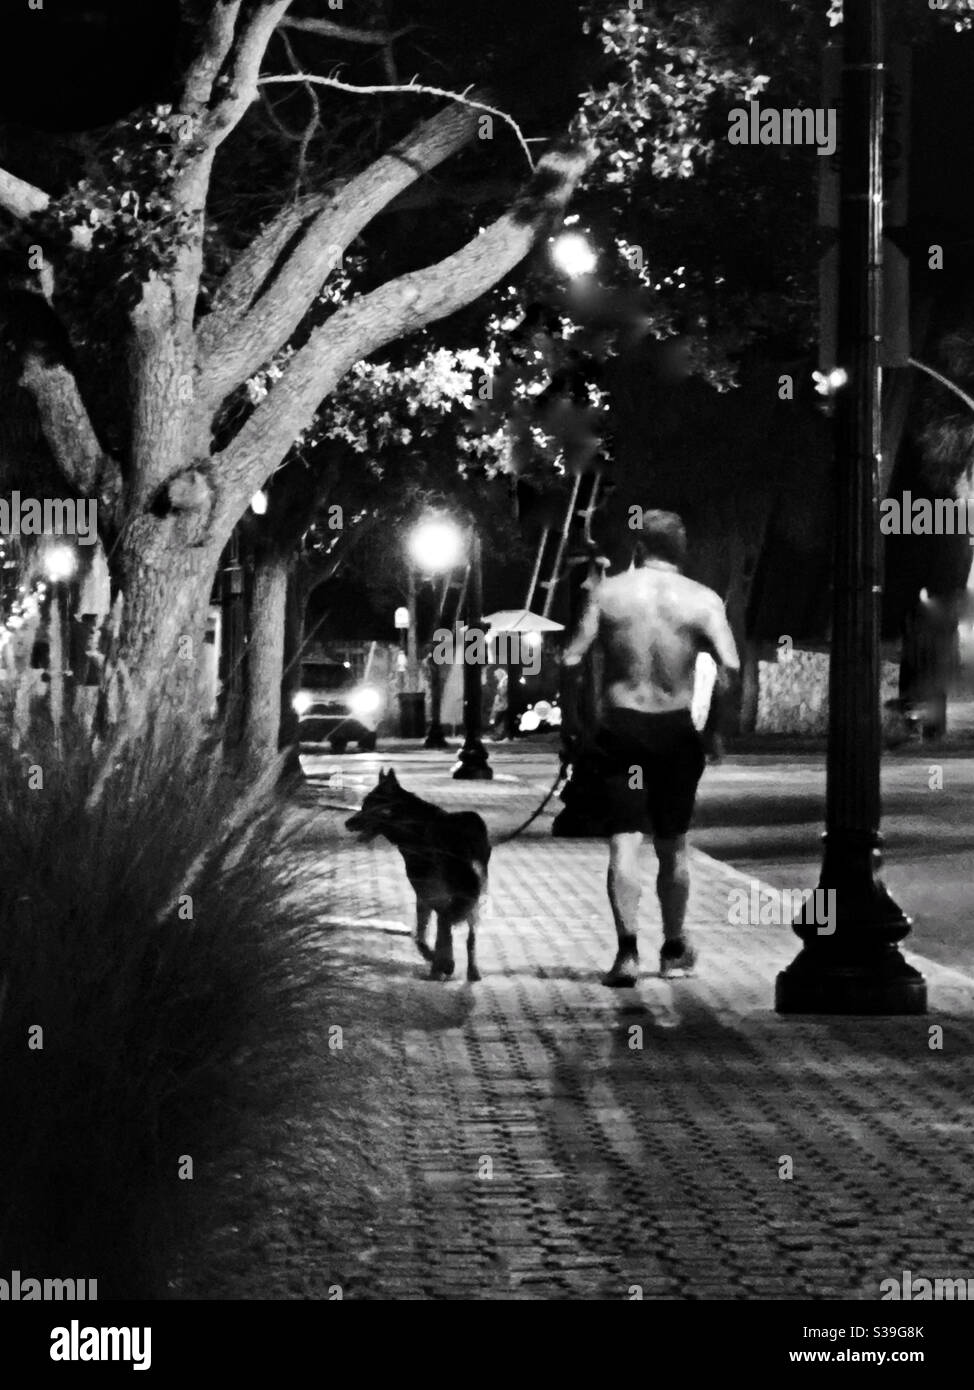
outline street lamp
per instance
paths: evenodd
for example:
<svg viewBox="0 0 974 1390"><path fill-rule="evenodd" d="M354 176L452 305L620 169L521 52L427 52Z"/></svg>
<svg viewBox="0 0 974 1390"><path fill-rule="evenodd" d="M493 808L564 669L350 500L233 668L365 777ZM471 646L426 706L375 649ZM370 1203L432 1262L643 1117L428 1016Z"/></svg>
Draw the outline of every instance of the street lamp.
<svg viewBox="0 0 974 1390"><path fill-rule="evenodd" d="M597 253L585 236L578 231L564 231L550 239L550 255L555 267L570 279L576 279L593 273L598 263Z"/></svg>
<svg viewBox="0 0 974 1390"><path fill-rule="evenodd" d="M881 362L883 307L882 254L883 134L884 94L882 0L845 0L842 87L843 136L840 200L838 359L842 374L835 397L835 536L825 848L819 888L835 895L827 930L807 922L792 927L804 944L797 958L777 977L775 1003L779 1013L872 1014L913 1014L926 1012L925 979L905 961L897 946L912 926L877 875L881 860L880 808L879 595L878 491L882 440Z"/></svg>
<svg viewBox="0 0 974 1390"><path fill-rule="evenodd" d="M43 563L46 575L52 584L60 583L71 578L77 569L77 558L73 549L67 545L61 544L48 547L44 553Z"/></svg>
<svg viewBox="0 0 974 1390"><path fill-rule="evenodd" d="M480 662L463 659L463 686L464 742L452 773L454 780L491 780L493 776L486 749L482 741L482 670ZM472 632L486 635L482 610L482 564L480 536L475 522L471 519L469 550L469 579L465 609L465 646L467 634Z"/></svg>
<svg viewBox="0 0 974 1390"><path fill-rule="evenodd" d="M415 672L416 616L416 604L413 566L428 576L447 573L456 567L463 558L463 534L456 522L450 516L430 516L417 523L408 536L407 547L412 563L409 573L409 635L413 652L412 668ZM430 725L423 745L428 749L446 749L448 745L441 721L442 691L442 674L439 664L431 660L429 664L431 703Z"/></svg>
<svg viewBox="0 0 974 1390"><path fill-rule="evenodd" d="M450 517L431 517L418 523L410 534L408 544L409 553L418 568L428 574L442 573L456 567L463 556L463 535L456 523Z"/></svg>
<svg viewBox="0 0 974 1390"><path fill-rule="evenodd" d="M397 632L400 636L400 651L397 658L397 678L399 691L403 689L404 674L408 668L407 648L410 623L410 614L408 606L399 606L395 609L394 618L394 625Z"/></svg>
<svg viewBox="0 0 974 1390"><path fill-rule="evenodd" d="M64 696L63 586L74 574L77 567L77 557L73 548L63 543L46 547L43 556L43 568L52 587L48 624L49 632L49 663L51 716L56 751L60 751Z"/></svg>

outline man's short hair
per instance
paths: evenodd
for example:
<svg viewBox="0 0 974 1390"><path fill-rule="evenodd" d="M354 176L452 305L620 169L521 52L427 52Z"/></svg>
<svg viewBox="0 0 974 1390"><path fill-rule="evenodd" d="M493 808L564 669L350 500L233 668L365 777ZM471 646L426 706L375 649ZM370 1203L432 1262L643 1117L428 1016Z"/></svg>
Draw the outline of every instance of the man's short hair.
<svg viewBox="0 0 974 1390"><path fill-rule="evenodd" d="M649 559L659 559L683 567L686 558L687 542L685 528L679 515L670 511L649 509L642 512L642 525L637 534L633 551L633 559L637 568Z"/></svg>

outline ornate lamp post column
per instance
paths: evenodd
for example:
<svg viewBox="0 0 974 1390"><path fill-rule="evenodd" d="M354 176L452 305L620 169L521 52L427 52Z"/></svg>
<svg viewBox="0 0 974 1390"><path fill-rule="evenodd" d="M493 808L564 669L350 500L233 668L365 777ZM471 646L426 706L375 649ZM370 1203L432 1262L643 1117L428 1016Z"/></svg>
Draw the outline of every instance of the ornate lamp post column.
<svg viewBox="0 0 974 1390"><path fill-rule="evenodd" d="M50 545L44 553L44 569L51 586L48 624L49 644L50 709L56 754L60 755L62 727L65 703L65 646L64 639L65 617L64 588L77 568L77 557L69 545Z"/></svg>
<svg viewBox="0 0 974 1390"><path fill-rule="evenodd" d="M776 980L776 1010L781 1013L910 1014L926 1012L926 989L922 976L905 962L896 944L908 934L911 924L877 876L881 862L880 807L879 597L878 495L881 452L882 227L883 213L882 137L884 102L882 0L844 0L838 348L839 382L835 405L835 546L825 849L819 887L834 893L829 923L799 923L793 928L805 944L796 959Z"/></svg>
<svg viewBox="0 0 974 1390"><path fill-rule="evenodd" d="M432 513L417 523L408 537L408 548L411 562L427 576L439 574L447 575L458 565L462 552L463 536L460 528L449 515ZM424 744L427 749L445 749L449 747L441 724L442 687L442 671L431 655L427 664L431 694L431 720ZM411 564L410 570L411 582L410 595L411 613L410 630L412 634L414 663L417 644L416 622L415 578ZM440 604L441 618L445 600L444 590L444 602Z"/></svg>
<svg viewBox="0 0 974 1390"><path fill-rule="evenodd" d="M465 660L463 666L463 688L464 742L452 775L455 780L491 780L493 776L486 749L482 741L482 667L478 662ZM470 545L470 575L465 614L466 632L483 632L481 543L476 523L472 521Z"/></svg>

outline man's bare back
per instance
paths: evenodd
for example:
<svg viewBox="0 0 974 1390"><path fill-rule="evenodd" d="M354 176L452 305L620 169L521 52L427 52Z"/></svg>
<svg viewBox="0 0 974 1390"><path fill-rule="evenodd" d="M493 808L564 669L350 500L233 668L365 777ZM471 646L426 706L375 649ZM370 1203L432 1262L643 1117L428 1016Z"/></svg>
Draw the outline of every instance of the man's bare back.
<svg viewBox="0 0 974 1390"><path fill-rule="evenodd" d="M605 655L604 706L659 714L691 707L696 657L700 651L708 651L725 671L738 669L737 651L721 600L715 592L682 574L673 564L652 559L644 565L601 580L590 592L578 631L564 656L566 666L576 666L597 638Z"/></svg>

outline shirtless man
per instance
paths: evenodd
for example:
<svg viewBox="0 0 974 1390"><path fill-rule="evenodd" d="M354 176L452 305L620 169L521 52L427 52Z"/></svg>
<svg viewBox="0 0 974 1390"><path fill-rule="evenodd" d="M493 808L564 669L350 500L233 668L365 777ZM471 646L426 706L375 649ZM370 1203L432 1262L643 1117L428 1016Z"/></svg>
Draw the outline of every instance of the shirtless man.
<svg viewBox="0 0 974 1390"><path fill-rule="evenodd" d="M640 851L645 833L652 833L658 862L657 888L665 936L660 957L660 975L691 972L697 955L683 933L689 886L686 837L705 760L703 744L690 716L697 653L707 651L716 660L721 688L739 667L736 647L718 594L681 574L687 540L680 517L665 511L645 511L629 569L592 585L579 627L564 656L564 665L575 668L596 639L602 644L605 666L602 719L594 749L603 769L610 851L608 893L618 935L618 955L602 982L615 988L635 985L638 976L637 920L640 896Z"/></svg>

